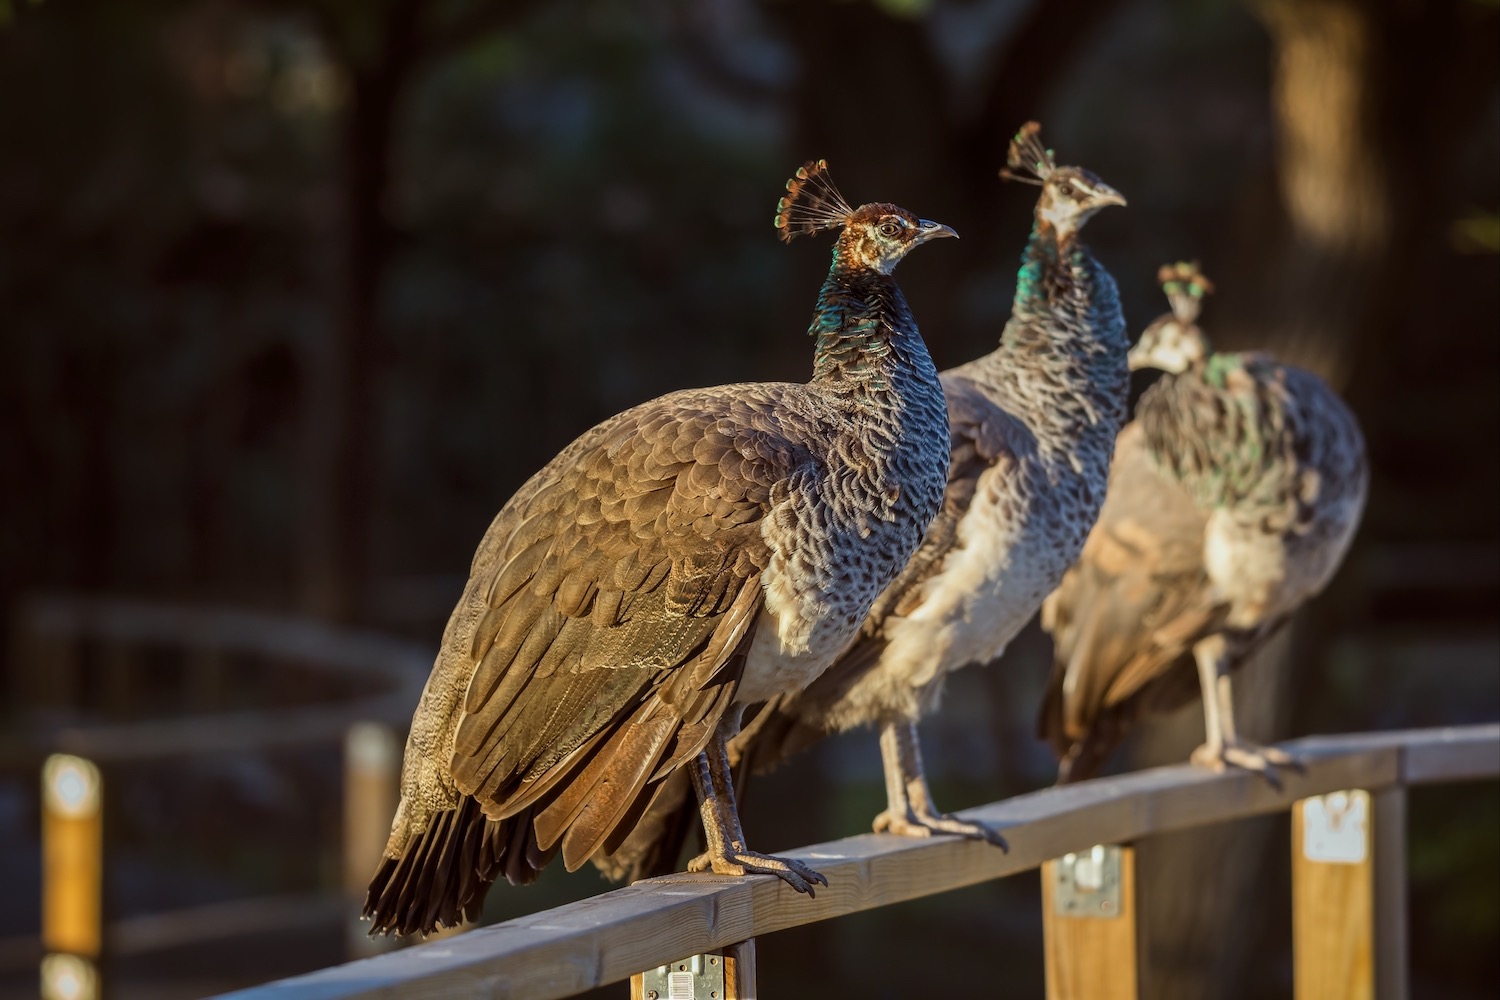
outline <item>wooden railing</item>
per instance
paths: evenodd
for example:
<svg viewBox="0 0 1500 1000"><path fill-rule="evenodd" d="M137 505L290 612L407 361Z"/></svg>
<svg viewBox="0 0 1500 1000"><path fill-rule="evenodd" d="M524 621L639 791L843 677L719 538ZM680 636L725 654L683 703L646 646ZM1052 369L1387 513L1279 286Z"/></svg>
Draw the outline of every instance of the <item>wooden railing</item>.
<svg viewBox="0 0 1500 1000"><path fill-rule="evenodd" d="M1416 785L1500 777L1500 723L1457 728L1314 737L1282 745L1308 763L1304 774L1289 774L1281 791L1247 772L1215 774L1187 766L1168 767L1027 794L962 813L1004 831L1011 850L953 838L922 840L868 834L785 853L813 864L831 883L808 899L771 876L739 878L683 874L648 880L577 903L388 954L233 993L234 1000L288 1000L410 996L559 998L633 977L633 996L655 1000L694 995L671 987L669 974L718 976L724 1000L754 996L754 937L1044 867L1047 984L1050 998L1134 998L1140 994L1133 956L1125 966L1113 959L1135 954L1133 842L1159 834L1293 809L1294 947L1298 998L1406 996L1404 857L1405 788Z"/></svg>

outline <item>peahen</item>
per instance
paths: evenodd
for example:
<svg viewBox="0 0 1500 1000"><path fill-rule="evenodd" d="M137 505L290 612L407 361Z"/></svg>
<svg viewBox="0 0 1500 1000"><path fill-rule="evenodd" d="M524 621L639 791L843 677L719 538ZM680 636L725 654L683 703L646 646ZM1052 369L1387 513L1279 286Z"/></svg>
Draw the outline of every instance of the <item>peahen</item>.
<svg viewBox="0 0 1500 1000"><path fill-rule="evenodd" d="M1212 288L1193 264L1162 267L1160 277L1173 311L1153 322L1130 354L1131 367L1165 371L1139 402L1135 420L1120 434L1108 497L1080 560L1044 605L1043 624L1055 640L1054 669L1039 717L1039 732L1060 758L1059 781L1081 780L1094 774L1136 718L1203 699L1207 741L1191 755L1194 763L1215 769L1234 766L1250 769L1279 785L1276 767L1297 764L1286 752L1245 741L1236 729L1229 674L1304 603L1322 590L1340 564L1359 523L1369 481L1364 446L1356 418L1319 377L1256 353L1211 353L1197 321L1202 296Z"/></svg>
<svg viewBox="0 0 1500 1000"><path fill-rule="evenodd" d="M754 771L767 769L831 733L866 725L879 726L888 803L873 828L914 837L951 832L1003 845L1002 837L982 826L939 814L932 804L918 748L916 722L936 707L946 674L971 663L985 663L999 656L1078 556L1104 498L1114 439L1126 417L1129 343L1114 281L1079 238L1080 230L1100 208L1126 203L1122 196L1086 169L1059 165L1039 140L1039 125L1028 122L1013 139L1004 176L1040 186L1034 225L1019 271L1012 312L995 351L942 374L951 430L948 481L941 510L909 564L877 600L854 643L838 662L803 691L784 694L754 715L732 749ZM653 810L619 853L600 864L607 875L636 877L670 870L691 821L686 786L678 785L676 817L663 805Z"/></svg>
<svg viewBox="0 0 1500 1000"><path fill-rule="evenodd" d="M584 433L516 492L485 533L413 719L390 840L364 905L374 932L424 932L476 917L492 881L531 882L560 851L569 871L620 843L669 777L687 775L698 795L709 850L691 866L724 874L775 873L800 892L825 879L806 865L746 849L724 754L744 707L806 686L846 647L872 602L914 551L942 499L949 427L936 371L892 271L910 249L955 232L887 203L848 207L819 160L798 170L775 217L781 236L840 230L809 332L816 337L814 375L808 384L741 384L675 392L625 411Z"/></svg>

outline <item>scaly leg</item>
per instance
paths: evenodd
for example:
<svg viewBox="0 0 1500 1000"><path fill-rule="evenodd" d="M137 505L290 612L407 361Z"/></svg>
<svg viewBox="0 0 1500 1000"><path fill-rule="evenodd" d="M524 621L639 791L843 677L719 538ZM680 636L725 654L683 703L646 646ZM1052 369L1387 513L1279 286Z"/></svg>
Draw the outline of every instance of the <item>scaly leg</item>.
<svg viewBox="0 0 1500 1000"><path fill-rule="evenodd" d="M705 831L708 850L688 863L689 872L711 871L723 875L776 874L797 891L813 895L812 884L829 884L824 876L799 861L761 854L747 850L737 813L736 802L726 750L726 743L733 735L734 725L721 724L712 737L707 748L688 765L700 803L700 812Z"/></svg>
<svg viewBox="0 0 1500 1000"><path fill-rule="evenodd" d="M876 832L887 832L908 837L929 837L935 834L952 834L985 841L1008 851L1007 843L999 833L980 824L961 820L937 812L932 802L922 763L915 723L904 720L884 722L879 733L889 807L875 818L873 827Z"/></svg>
<svg viewBox="0 0 1500 1000"><path fill-rule="evenodd" d="M1198 670L1204 705L1206 741L1190 755L1193 763L1221 773L1229 765L1259 773L1274 788L1280 791L1282 784L1275 767L1284 766L1301 772L1304 768L1299 760L1279 748L1259 745L1239 738L1235 722L1231 682L1224 638L1214 635L1197 643L1193 650Z"/></svg>

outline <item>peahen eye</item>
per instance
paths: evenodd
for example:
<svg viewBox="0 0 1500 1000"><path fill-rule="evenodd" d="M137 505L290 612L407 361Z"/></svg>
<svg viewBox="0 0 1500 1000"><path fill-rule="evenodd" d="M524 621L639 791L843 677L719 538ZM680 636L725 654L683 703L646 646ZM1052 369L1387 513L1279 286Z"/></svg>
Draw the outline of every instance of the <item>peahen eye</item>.
<svg viewBox="0 0 1500 1000"><path fill-rule="evenodd" d="M902 228L899 223L893 220L888 220L878 225L878 232L883 236L887 238L894 238L900 234Z"/></svg>
<svg viewBox="0 0 1500 1000"><path fill-rule="evenodd" d="M1060 196L1067 198L1073 198L1077 191L1070 182L1064 181L1058 185L1057 191Z"/></svg>

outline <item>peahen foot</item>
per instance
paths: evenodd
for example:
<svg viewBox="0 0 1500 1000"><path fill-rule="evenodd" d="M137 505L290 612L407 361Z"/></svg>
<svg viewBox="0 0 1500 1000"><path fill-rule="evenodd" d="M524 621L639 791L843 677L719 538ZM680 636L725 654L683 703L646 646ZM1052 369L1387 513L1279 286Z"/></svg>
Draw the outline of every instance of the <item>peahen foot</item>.
<svg viewBox="0 0 1500 1000"><path fill-rule="evenodd" d="M1216 745L1207 742L1194 750L1190 758L1193 764L1215 772L1223 772L1229 767L1235 767L1259 774L1273 788L1279 791L1283 788L1281 778L1276 769L1282 767L1301 773L1305 773L1305 766L1299 759L1274 746L1264 746L1241 740Z"/></svg>
<svg viewBox="0 0 1500 1000"><path fill-rule="evenodd" d="M688 865L688 872L712 871L717 874L740 876L751 874L771 874L779 877L798 892L814 895L813 884L829 885L826 877L799 861L762 854L741 848L729 847L723 855L714 856L707 852L691 860Z"/></svg>
<svg viewBox="0 0 1500 1000"><path fill-rule="evenodd" d="M982 824L961 820L949 815L923 814L909 809L903 817L888 809L876 816L872 826L876 833L885 832L901 836L923 838L943 834L957 835L970 839L982 840L1008 852L1008 845L1002 835Z"/></svg>

